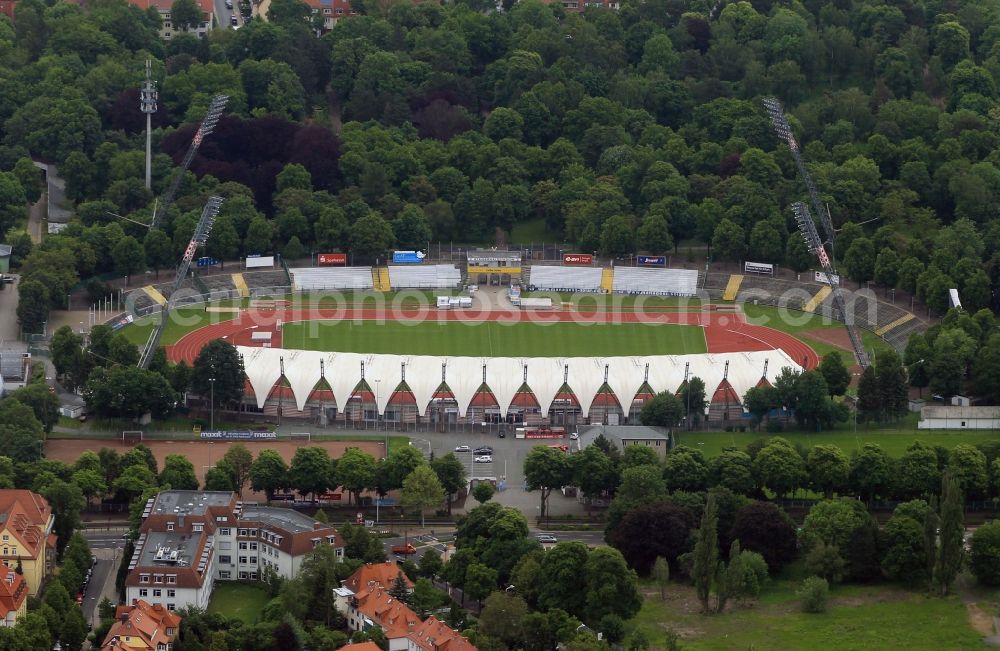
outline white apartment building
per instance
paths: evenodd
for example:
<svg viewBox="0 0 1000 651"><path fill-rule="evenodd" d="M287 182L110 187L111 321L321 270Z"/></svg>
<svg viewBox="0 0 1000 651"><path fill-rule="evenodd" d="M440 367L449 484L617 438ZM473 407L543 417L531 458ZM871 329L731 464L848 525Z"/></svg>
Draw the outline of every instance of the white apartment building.
<svg viewBox="0 0 1000 651"><path fill-rule="evenodd" d="M332 544L338 557L343 558L343 543L335 529L291 509L243 504L235 493L220 491L171 491L162 491L147 503L126 582L127 604L135 604L139 599L174 610L188 606L206 609L216 580L258 580L264 569L269 567L283 577L292 578L299 570L306 554L320 544Z"/></svg>

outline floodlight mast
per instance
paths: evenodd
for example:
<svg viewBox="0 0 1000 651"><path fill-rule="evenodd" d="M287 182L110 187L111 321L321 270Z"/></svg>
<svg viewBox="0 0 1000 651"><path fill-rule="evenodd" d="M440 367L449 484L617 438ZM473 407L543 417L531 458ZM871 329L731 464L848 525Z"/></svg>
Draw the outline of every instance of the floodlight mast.
<svg viewBox="0 0 1000 651"><path fill-rule="evenodd" d="M841 314L857 361L862 370L867 369L870 364L869 358L864 348L862 339L854 324L850 322L839 283L839 278L835 273L830 259L817 232L815 223L806 205L801 202L792 203L792 209L801 233L809 249L818 259L826 274L826 278L832 290L832 294L835 307Z"/></svg>
<svg viewBox="0 0 1000 651"><path fill-rule="evenodd" d="M158 345L168 320L169 313L173 306L174 298L185 278L198 248L204 245L210 235L216 217L223 201L220 196L211 196L204 207L191 239L182 257L168 298L160 313L160 322L152 331L143 350L138 366L147 370Z"/></svg>
<svg viewBox="0 0 1000 651"><path fill-rule="evenodd" d="M168 210L173 201L185 174L198 150L204 138L212 133L226 107L229 98L225 95L215 95L202 122L194 136L187 152L168 189L161 207L154 215L149 226L150 230L156 228L163 216Z"/></svg>
<svg viewBox="0 0 1000 651"><path fill-rule="evenodd" d="M144 84L140 92L140 109L146 116L146 154L145 187L151 190L151 115L157 111L157 105L158 93L156 89L156 83L152 80L151 63L151 59L146 59L145 66L146 75Z"/></svg>
<svg viewBox="0 0 1000 651"><path fill-rule="evenodd" d="M822 222L825 235L824 243L829 245L833 251L835 233L829 213L822 202L802 157L800 148L786 118L780 101L775 98L764 98L763 104L771 120L774 129L780 139L787 143L792 154L799 174L807 189L813 209Z"/></svg>

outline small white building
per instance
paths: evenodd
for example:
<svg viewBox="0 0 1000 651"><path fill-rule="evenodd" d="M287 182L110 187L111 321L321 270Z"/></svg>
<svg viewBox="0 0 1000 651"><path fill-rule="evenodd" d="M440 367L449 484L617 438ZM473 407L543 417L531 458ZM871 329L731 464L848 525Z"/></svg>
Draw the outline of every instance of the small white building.
<svg viewBox="0 0 1000 651"><path fill-rule="evenodd" d="M918 423L918 429L1000 429L1000 406L924 406L921 410L921 417Z"/></svg>

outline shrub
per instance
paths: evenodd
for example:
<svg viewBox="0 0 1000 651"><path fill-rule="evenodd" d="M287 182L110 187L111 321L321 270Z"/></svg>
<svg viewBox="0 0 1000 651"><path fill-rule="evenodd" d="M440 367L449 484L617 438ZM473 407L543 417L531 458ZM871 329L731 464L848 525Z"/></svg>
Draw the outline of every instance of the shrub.
<svg viewBox="0 0 1000 651"><path fill-rule="evenodd" d="M810 613L822 613L826 611L829 597L829 584L825 579L816 576L812 576L805 579L796 594L800 599L803 612Z"/></svg>
<svg viewBox="0 0 1000 651"><path fill-rule="evenodd" d="M753 551L745 550L740 552L739 564L742 569L738 594L744 597L757 597L768 578L768 566L761 554Z"/></svg>
<svg viewBox="0 0 1000 651"><path fill-rule="evenodd" d="M843 579L846 563L840 555L838 546L832 545L826 545L821 542L814 546L807 555L805 559L805 566L808 571L834 583L838 583Z"/></svg>

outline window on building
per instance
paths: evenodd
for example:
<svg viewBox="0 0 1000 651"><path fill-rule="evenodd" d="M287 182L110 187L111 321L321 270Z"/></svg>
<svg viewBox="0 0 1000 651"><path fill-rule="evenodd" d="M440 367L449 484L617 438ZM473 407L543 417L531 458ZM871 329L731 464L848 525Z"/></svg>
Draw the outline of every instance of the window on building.
<svg viewBox="0 0 1000 651"><path fill-rule="evenodd" d="M161 597L162 595L162 590L158 589L154 589L153 592L153 597Z"/></svg>
<svg viewBox="0 0 1000 651"><path fill-rule="evenodd" d="M147 583L147 585L150 581L150 575L148 574L140 574L140 583Z"/></svg>
<svg viewBox="0 0 1000 651"><path fill-rule="evenodd" d="M250 564L257 564L257 560L258 560L256 556L252 556L249 558Z"/></svg>
<svg viewBox="0 0 1000 651"><path fill-rule="evenodd" d="M248 550L248 543L246 542L240 542L239 545L239 550L244 551Z"/></svg>
<svg viewBox="0 0 1000 651"><path fill-rule="evenodd" d="M173 589L168 589L167 592L166 597L171 598L175 597L176 591Z"/></svg>
<svg viewBox="0 0 1000 651"><path fill-rule="evenodd" d="M248 577L248 573L246 572L239 572L238 578L241 580L246 580Z"/></svg>
<svg viewBox="0 0 1000 651"><path fill-rule="evenodd" d="M167 609L171 611L173 611L176 609L176 605L173 603L167 603ZM169 632L168 635L172 635ZM169 630L167 631L171 630L173 629L167 629Z"/></svg>
<svg viewBox="0 0 1000 651"><path fill-rule="evenodd" d="M239 529L238 531L238 535L242 537L247 536L248 534L248 530L246 529Z"/></svg>
<svg viewBox="0 0 1000 651"><path fill-rule="evenodd" d="M258 530L256 529L250 529L249 531L249 535L252 537L257 537L258 533Z"/></svg>
<svg viewBox="0 0 1000 651"><path fill-rule="evenodd" d="M247 562L247 557L245 556L239 556L238 561L241 564L246 564Z"/></svg>
<svg viewBox="0 0 1000 651"><path fill-rule="evenodd" d="M164 579L164 575L162 574L154 574L154 583L160 584L163 583Z"/></svg>
<svg viewBox="0 0 1000 651"><path fill-rule="evenodd" d="M140 597L147 597L148 595L148 589L140 589L139 592Z"/></svg>
<svg viewBox="0 0 1000 651"><path fill-rule="evenodd" d="M167 531L174 531L174 527L175 523L173 522L168 522L167 525Z"/></svg>
<svg viewBox="0 0 1000 651"><path fill-rule="evenodd" d="M249 549L252 551L257 551L258 549L258 543L254 542L250 542Z"/></svg>
<svg viewBox="0 0 1000 651"><path fill-rule="evenodd" d="M230 533L230 529L228 528L220 528L219 533L222 536L227 536L231 535Z"/></svg>
<svg viewBox="0 0 1000 651"><path fill-rule="evenodd" d="M195 532L199 532L203 531L204 526L203 523L194 523L193 526L193 531Z"/></svg>
<svg viewBox="0 0 1000 651"><path fill-rule="evenodd" d="M166 583L169 584L176 584L176 575L167 575L166 578Z"/></svg>
<svg viewBox="0 0 1000 651"><path fill-rule="evenodd" d="M230 555L220 555L219 559L220 563L226 564L230 564L232 563Z"/></svg>
<svg viewBox="0 0 1000 651"><path fill-rule="evenodd" d="M231 578L231 572L227 571L220 571L219 575L220 579L222 579L227 580Z"/></svg>

